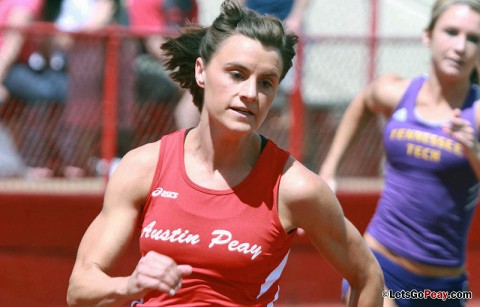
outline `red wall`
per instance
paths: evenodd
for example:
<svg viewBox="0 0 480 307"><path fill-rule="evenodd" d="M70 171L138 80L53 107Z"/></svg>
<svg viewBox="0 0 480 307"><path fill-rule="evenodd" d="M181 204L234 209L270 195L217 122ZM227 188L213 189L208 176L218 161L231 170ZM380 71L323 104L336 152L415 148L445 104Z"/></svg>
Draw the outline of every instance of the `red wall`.
<svg viewBox="0 0 480 307"><path fill-rule="evenodd" d="M102 195L71 195L5 194L0 194L0 301L2 306L65 306L65 297L68 280L74 261L77 247L82 236L87 227L100 210L102 199ZM306 238L300 236L295 241L281 284L280 303L311 303L321 301L338 301L340 296L340 276L316 252ZM363 232L374 210L379 193L343 193L338 196L344 208L345 215ZM480 296L480 214L478 209L469 237L468 265L474 297ZM118 274L132 271L138 253L135 244L119 266Z"/></svg>

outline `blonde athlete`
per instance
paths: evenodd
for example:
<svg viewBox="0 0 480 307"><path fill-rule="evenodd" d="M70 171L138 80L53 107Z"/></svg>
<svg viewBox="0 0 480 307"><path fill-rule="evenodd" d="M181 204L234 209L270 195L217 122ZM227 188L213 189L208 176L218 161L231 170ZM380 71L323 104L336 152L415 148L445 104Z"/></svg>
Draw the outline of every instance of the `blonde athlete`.
<svg viewBox="0 0 480 307"><path fill-rule="evenodd" d="M338 129L330 150L319 173L327 182L333 182L338 164L354 135L364 115L375 113L388 117L384 130L383 138L386 155L385 185L375 213L366 231L365 239L377 258L383 270L388 291L386 305L409 306L465 306L465 297L453 295L445 300L438 293L456 294L468 290L467 275L465 270L467 235L478 200L480 169L480 146L479 142L480 110L477 100L480 92L476 84L471 83L470 77L480 56L480 0L439 0L434 4L430 23L424 34L424 41L431 51L430 73L408 80L390 74L380 77L359 94L348 107Z"/></svg>

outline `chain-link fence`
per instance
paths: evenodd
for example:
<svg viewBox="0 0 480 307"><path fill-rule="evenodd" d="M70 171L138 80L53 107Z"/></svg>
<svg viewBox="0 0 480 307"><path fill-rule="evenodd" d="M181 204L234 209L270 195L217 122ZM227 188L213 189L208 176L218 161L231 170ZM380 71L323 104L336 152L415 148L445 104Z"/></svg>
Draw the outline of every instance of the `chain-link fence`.
<svg viewBox="0 0 480 307"><path fill-rule="evenodd" d="M166 85L159 92L173 92L167 97L149 97L145 93L163 85L159 82L138 87L139 69L157 65L142 57L142 40L148 34L134 33L122 28L110 28L100 32L70 34L75 44L68 54L62 55L66 65L57 71L61 78L50 82L55 86L64 88L67 92L62 99L34 99L14 95L0 105L0 119L4 130L8 131L22 161L28 169L43 169L54 178L103 177L112 158L121 156L130 149L155 140L178 128L174 113L181 94ZM418 21L416 36L385 32L388 24L383 25L372 35L371 21L372 1L312 1L303 37L302 64L300 68L300 95L289 96L289 86L284 96L281 92L260 131L286 149L300 153L299 157L312 171L318 171L345 108L370 78L386 72L394 72L407 78L424 71L428 60L420 40L420 26L425 20ZM367 122L340 167L339 176L380 176L383 151L381 141L381 123L378 119ZM60 34L50 27L36 27L25 31L28 46L39 46L39 42L50 40ZM200 1L201 22L209 23L207 11L214 17L218 10L212 9L219 1ZM46 64L35 72L39 78L51 65L54 53L50 51ZM32 70L32 52L37 50L31 47L23 62L24 66ZM340 17L349 19L350 23L335 27L328 23L334 20L339 24ZM302 106L301 117L292 117L294 104ZM300 125L300 133L290 133L295 125ZM386 6L390 1L379 1L380 6Z"/></svg>

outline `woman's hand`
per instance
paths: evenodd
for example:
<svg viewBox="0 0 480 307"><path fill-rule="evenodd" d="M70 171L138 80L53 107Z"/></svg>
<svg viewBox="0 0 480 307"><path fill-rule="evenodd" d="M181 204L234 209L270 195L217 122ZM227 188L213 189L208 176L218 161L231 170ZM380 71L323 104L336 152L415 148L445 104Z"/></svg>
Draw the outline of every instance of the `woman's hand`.
<svg viewBox="0 0 480 307"><path fill-rule="evenodd" d="M453 113L453 119L449 122L443 126L443 131L452 137L461 144L465 156L468 160L478 180L480 181L480 145L477 140L474 127L466 120L461 117L461 112L459 109L455 109Z"/></svg>
<svg viewBox="0 0 480 307"><path fill-rule="evenodd" d="M461 110L455 109L453 112L453 119L443 126L443 131L454 138L456 140L464 147L465 155L472 154L477 155L480 151L478 142L477 142L474 129L470 123L470 122L465 119L461 118Z"/></svg>
<svg viewBox="0 0 480 307"><path fill-rule="evenodd" d="M135 270L128 280L127 291L131 294L136 294L143 295L150 291L155 290L167 293L172 297L180 288L182 284L182 277L185 276L190 275L192 271L192 267L188 265L177 265L173 259L167 256L151 251L141 258Z"/></svg>

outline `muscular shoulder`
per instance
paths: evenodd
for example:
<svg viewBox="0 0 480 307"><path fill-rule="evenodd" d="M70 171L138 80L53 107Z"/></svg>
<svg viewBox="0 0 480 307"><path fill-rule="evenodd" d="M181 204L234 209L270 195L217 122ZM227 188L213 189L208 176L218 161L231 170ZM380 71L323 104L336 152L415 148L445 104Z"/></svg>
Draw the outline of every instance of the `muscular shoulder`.
<svg viewBox="0 0 480 307"><path fill-rule="evenodd" d="M122 160L122 163L124 160L126 164L136 164L138 169L148 169L156 165L158 158L161 141L158 141L153 143L149 143L134 149L128 152Z"/></svg>
<svg viewBox="0 0 480 307"><path fill-rule="evenodd" d="M307 200L319 192L321 185L321 180L317 175L309 170L303 165L291 157L288 163L288 166L282 178L280 187L284 197L284 200L291 202L299 202Z"/></svg>
<svg viewBox="0 0 480 307"><path fill-rule="evenodd" d="M338 216L343 214L334 194L325 182L315 173L311 171L297 161L291 158L288 164L280 184L279 201L279 211L280 217L287 231L292 229L301 227L306 229L314 227L316 223L321 222L324 218L326 223L331 216Z"/></svg>
<svg viewBox="0 0 480 307"><path fill-rule="evenodd" d="M365 90L365 94L368 98L367 101L368 107L375 111L383 113L385 116L389 116L392 110L396 107L408 86L410 80L402 78L396 75L390 74L386 74L373 81Z"/></svg>
<svg viewBox="0 0 480 307"><path fill-rule="evenodd" d="M124 156L109 180L107 187L107 195L123 196L126 200L128 198L131 202L140 203L148 194L157 164L160 145L160 141L147 144L132 150Z"/></svg>

